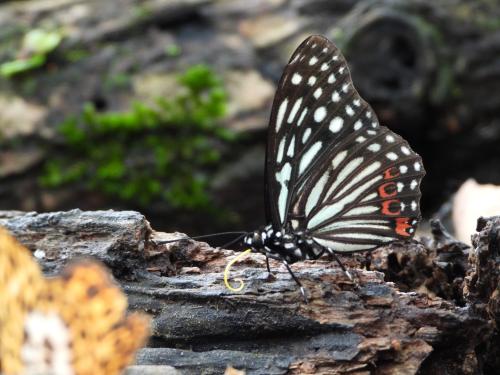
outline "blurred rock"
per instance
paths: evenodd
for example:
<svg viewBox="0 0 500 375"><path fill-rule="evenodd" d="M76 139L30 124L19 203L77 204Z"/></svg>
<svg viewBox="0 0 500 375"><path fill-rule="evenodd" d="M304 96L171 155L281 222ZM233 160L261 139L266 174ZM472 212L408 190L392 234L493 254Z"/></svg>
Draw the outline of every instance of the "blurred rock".
<svg viewBox="0 0 500 375"><path fill-rule="evenodd" d="M47 109L42 106L31 103L18 96L8 96L0 94L0 138L9 139L19 136L33 135L37 127L45 117L47 113Z"/></svg>
<svg viewBox="0 0 500 375"><path fill-rule="evenodd" d="M471 244L471 236L475 231L478 217L488 217L500 215L500 186L489 184L479 184L473 179L469 179L462 185L453 198L453 204L452 215L456 238L468 244Z"/></svg>
<svg viewBox="0 0 500 375"><path fill-rule="evenodd" d="M35 171L40 156L29 149L24 136L36 138L35 149L43 149L47 140L58 142L56 129L62 121L79 113L87 102L104 112L127 110L134 100L154 101L156 96L167 96L175 90L175 75L193 65L201 63L212 66L225 77L231 100L227 126L240 132L254 131L235 147L242 149L263 148L274 88L291 53L304 38L314 32L331 37L346 55L357 89L372 106L383 123L404 134L410 143L423 157L428 173L424 183L424 215L434 211L456 190L458 182L472 176L479 180L500 183L498 144L500 137L498 114L500 98L496 93L500 83L497 53L500 47L499 9L494 2L482 2L480 6L465 0L456 0L443 4L427 0L337 0L121 0L118 7L113 1L70 0L0 1L0 64L17 56L19 44L26 32L35 28L63 31L63 41L47 58L47 65L14 78L0 80L0 131L5 139L24 137L16 143L20 151L3 156L0 171L0 207L42 210L57 210L86 205L89 198L74 190L41 192ZM234 191L233 195L221 195L221 199L231 196L231 203L223 201L224 208L240 210L239 203L250 196L260 203L262 196L262 171L253 168L245 180L225 180ZM175 225L163 208L158 208L158 226ZM261 218L253 210L241 222L247 224ZM107 207L121 202L91 199ZM179 54L168 52L172 46ZM242 157L239 153L229 164Z"/></svg>
<svg viewBox="0 0 500 375"><path fill-rule="evenodd" d="M271 47L296 33L304 26L304 21L297 17L292 17L288 14L276 14L274 15L263 16L253 19L246 19L240 23L239 30L243 35L250 39L255 47L261 49Z"/></svg>
<svg viewBox="0 0 500 375"><path fill-rule="evenodd" d="M178 74L174 73L156 73L148 72L134 76L132 83L133 90L137 100L144 101L150 103L154 102L159 97L170 98L179 93Z"/></svg>
<svg viewBox="0 0 500 375"><path fill-rule="evenodd" d="M229 16L234 17L234 16L239 17L251 16L265 13L276 10L279 7L286 4L287 0L218 0L220 1L215 1L213 5L208 7L205 11L208 14L214 16L221 16L225 17Z"/></svg>
<svg viewBox="0 0 500 375"><path fill-rule="evenodd" d="M262 129L267 128L268 122L268 116L261 113L270 112L272 100L274 96L275 88L273 83L263 78L259 72L254 70L243 71L239 70L233 70L224 74L224 82L229 95L228 116L227 122L230 127L237 130ZM250 118L256 119L253 121L248 119Z"/></svg>
<svg viewBox="0 0 500 375"><path fill-rule="evenodd" d="M9 150L0 152L0 179L13 175L21 174L39 163L43 158L43 153L40 149L27 149L20 151Z"/></svg>

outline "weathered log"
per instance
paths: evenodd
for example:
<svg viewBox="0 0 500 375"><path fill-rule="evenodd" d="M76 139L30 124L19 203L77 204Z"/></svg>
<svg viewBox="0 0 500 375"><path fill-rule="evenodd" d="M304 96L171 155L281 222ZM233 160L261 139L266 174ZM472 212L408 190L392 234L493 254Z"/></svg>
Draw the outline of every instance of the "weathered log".
<svg viewBox="0 0 500 375"><path fill-rule="evenodd" d="M153 335L148 346L139 353L136 367L130 367L128 374L157 373L163 370L183 374L221 374L228 364L252 374L438 374L492 374L498 363L498 260L499 218L481 220L467 267L462 264L468 251L443 232L443 228L434 223L434 239L423 244L394 244L371 253L371 263L360 256L344 258L355 276L355 282L348 279L333 261L324 259L293 264L293 271L306 287L309 303L305 304L296 285L284 267L271 260L272 276L267 273L263 255L253 254L236 264L232 277L244 279L246 285L241 293L232 293L224 287L222 271L229 260L236 256L232 251L212 248L206 244L186 239L160 246L159 241L183 237L183 235L152 232L143 216L132 212L85 212L74 210L69 212L46 214L2 213L0 224L10 228L18 238L36 252L51 254L50 260L37 258L49 272L54 272L75 255L90 255L98 257L110 267L128 295L131 308L151 314ZM454 293L441 292L451 285L455 286L460 277L445 271L461 263L466 276L463 304ZM358 268L363 261L375 271ZM385 276L395 281L383 281ZM435 277L444 273L447 277Z"/></svg>
<svg viewBox="0 0 500 375"><path fill-rule="evenodd" d="M126 276L133 269L138 267L137 262L141 262L145 241L151 230L144 216L139 213L131 211L99 211L87 212L76 209L70 211L39 214L34 212L27 213L19 211L0 211L0 225L6 228L26 246L34 251L35 256L41 265L44 272L50 274L58 271L71 259L81 257L97 257L113 270L115 276Z"/></svg>

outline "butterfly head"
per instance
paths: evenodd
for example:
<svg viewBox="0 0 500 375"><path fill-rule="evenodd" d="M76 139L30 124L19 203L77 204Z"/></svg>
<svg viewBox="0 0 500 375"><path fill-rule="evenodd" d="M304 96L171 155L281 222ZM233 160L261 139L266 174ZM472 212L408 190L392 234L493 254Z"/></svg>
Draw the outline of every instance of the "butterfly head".
<svg viewBox="0 0 500 375"><path fill-rule="evenodd" d="M253 252L258 252L263 254L268 255L273 252L273 245L282 238L283 234L281 231L275 231L270 224L269 226L261 228L250 233L245 236L243 240L244 244L250 247Z"/></svg>

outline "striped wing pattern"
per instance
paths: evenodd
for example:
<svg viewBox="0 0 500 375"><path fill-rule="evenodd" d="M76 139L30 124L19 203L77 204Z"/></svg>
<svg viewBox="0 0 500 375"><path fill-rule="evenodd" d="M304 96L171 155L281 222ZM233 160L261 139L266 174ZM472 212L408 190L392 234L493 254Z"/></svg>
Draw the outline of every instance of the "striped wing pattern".
<svg viewBox="0 0 500 375"><path fill-rule="evenodd" d="M266 167L266 181L268 217L276 230L290 224L294 230L305 230L320 244L333 250L347 252L369 250L388 242L412 237L420 217L420 183L425 173L420 156L413 151L405 140L385 127L380 126L373 110L360 96L354 88L346 62L337 48L326 38L319 36L311 36L302 43L294 53L282 76L274 102L269 128Z"/></svg>

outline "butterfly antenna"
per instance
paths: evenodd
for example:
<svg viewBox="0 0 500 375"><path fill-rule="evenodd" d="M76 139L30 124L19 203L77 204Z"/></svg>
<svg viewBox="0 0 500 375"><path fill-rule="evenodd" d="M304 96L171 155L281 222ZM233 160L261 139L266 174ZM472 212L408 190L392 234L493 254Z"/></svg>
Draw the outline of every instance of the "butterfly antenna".
<svg viewBox="0 0 500 375"><path fill-rule="evenodd" d="M155 241L155 243L159 245L164 244L176 242L183 240L195 240L220 236L229 235L239 235L238 240L245 236L248 232L238 231L232 231L228 232L222 232L210 234L191 237L189 236L179 238L170 240L159 241ZM229 245L224 245L227 246Z"/></svg>
<svg viewBox="0 0 500 375"><path fill-rule="evenodd" d="M249 232L245 232L233 240L221 246L220 247L220 248L225 249L237 243L248 234L249 234Z"/></svg>

